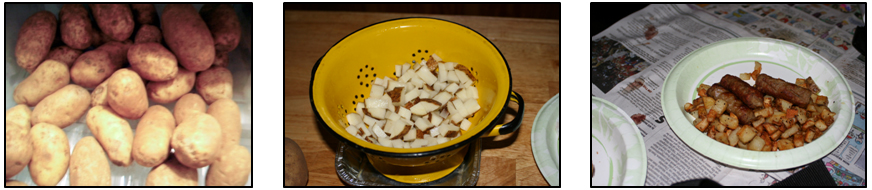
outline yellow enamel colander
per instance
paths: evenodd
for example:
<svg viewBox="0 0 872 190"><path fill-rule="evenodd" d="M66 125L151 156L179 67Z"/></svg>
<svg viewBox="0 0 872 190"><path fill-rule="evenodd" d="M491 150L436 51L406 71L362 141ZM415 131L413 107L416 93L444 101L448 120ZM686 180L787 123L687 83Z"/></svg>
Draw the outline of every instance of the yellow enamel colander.
<svg viewBox="0 0 872 190"><path fill-rule="evenodd" d="M444 177L460 165L468 144L479 138L511 133L519 129L523 115L524 104L521 96L511 90L511 74L507 63L501 53L489 40L470 28L450 21L431 18L401 18L379 22L355 31L338 42L316 63L313 69L310 87L310 101L320 123L339 139L354 148L367 153L368 159L377 170L389 178L406 183L424 183ZM394 77L395 65L405 63L416 64L435 53L447 62L455 62L467 66L478 80L475 84L479 93L480 111L468 120L474 124L458 138L435 146L409 149L386 147L361 140L346 132L345 114L354 112L356 103L364 101L370 93L370 84L375 78ZM498 124L510 100L519 104L518 113L512 121L504 124Z"/></svg>

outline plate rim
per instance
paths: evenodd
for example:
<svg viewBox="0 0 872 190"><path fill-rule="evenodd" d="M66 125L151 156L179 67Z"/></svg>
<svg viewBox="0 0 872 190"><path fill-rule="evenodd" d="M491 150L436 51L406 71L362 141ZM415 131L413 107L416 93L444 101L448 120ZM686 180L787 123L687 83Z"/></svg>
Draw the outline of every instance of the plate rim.
<svg viewBox="0 0 872 190"><path fill-rule="evenodd" d="M709 155L703 154L700 150L706 148L702 146L715 146L721 148L727 148L731 147L714 141L703 143L688 143L687 141L691 139L696 139L704 135L697 130L697 133L690 133L687 129L690 124L685 122L669 123L670 129L686 144L699 154L716 162L727 165L745 169L764 170L768 171L788 169L805 165L826 156L838 147L841 141L843 141L850 129L846 130L837 137L833 137L838 140L831 142L833 145L829 147L814 146L826 150L822 157L810 156L797 158L794 154L809 154L810 149L792 149L787 151L765 152L735 149L739 154L747 156L766 157L772 158L779 157L790 157L789 161L785 164L775 164L769 165L759 162L742 162L742 158L726 158L722 155ZM843 106L848 106L853 105L853 96L849 85L841 72L824 57L806 48L794 43L775 39L755 37L743 37L718 41L704 46L686 55L675 64L665 77L661 95L661 108L667 120L686 120L682 113L683 109L679 109L678 106L672 104L671 100L668 96L676 95L677 84L671 84L678 80L675 73L685 71L691 64L686 61L690 58L698 55L706 50L714 48L722 45L734 43L771 43L775 46L793 46L793 48L784 48L794 52L800 52L812 55L827 65L823 66L829 70L834 71L837 75L833 77L833 82L840 83L847 89L847 99L836 103L847 103ZM848 114L843 120L852 126L854 114ZM680 110L678 111L665 111L667 110ZM841 112L852 112L854 111L842 111Z"/></svg>
<svg viewBox="0 0 872 190"><path fill-rule="evenodd" d="M633 182L639 182L634 185L643 186L647 179L647 148L643 138L642 139L641 132L637 126L630 116L622 109L609 101L595 96L591 96L591 104L594 104L594 102L599 102L617 112L630 124L634 132L632 135L636 140L642 148L641 149L641 156L640 160L641 165L639 167L641 168L639 174L641 177L637 179ZM622 181L621 185L626 185L629 180L626 178L631 177L625 172ZM629 137L631 135L626 134L622 134L623 138ZM629 152L627 152L627 158L629 158ZM628 140L624 140L625 144ZM593 130L593 128L590 129Z"/></svg>
<svg viewBox="0 0 872 190"><path fill-rule="evenodd" d="M558 93L546 102L536 115L531 131L531 150L538 168L540 172L549 184L553 186L559 186L560 180L560 168L559 163L555 161L550 152L553 151L547 143L547 128L550 127L546 123L559 116L559 107L557 108L558 114L553 114L545 115L545 112L552 112L555 107L553 106L559 106L559 101L560 93ZM546 155L538 154L536 152L537 147L535 142L538 142L537 134L541 134L545 139L540 139L546 143L546 144L543 148L547 149L550 153ZM546 175L546 171L540 166L544 164L551 164L556 166L558 171L556 174ZM548 120L543 120L546 116ZM559 157L559 147L557 153ZM554 104L556 100L558 103ZM560 136L558 132L558 137Z"/></svg>

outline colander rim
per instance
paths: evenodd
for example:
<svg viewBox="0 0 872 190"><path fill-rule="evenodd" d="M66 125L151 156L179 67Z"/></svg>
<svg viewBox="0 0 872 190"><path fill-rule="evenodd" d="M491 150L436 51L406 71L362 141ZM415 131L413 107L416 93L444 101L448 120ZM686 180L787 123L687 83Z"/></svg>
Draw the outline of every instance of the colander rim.
<svg viewBox="0 0 872 190"><path fill-rule="evenodd" d="M342 38L332 45L316 62L312 70L309 88L309 99L319 127L326 127L330 134L334 135L338 139L350 147L361 150L366 153L372 154L380 156L399 158L411 158L436 155L442 154L467 145L475 140L480 138L483 134L488 133L493 130L494 126L502 119L505 113L505 109L508 105L509 99L512 93L512 81L511 70L508 63L503 54L495 44L479 32L469 27L459 23L444 19L431 17L401 17L377 22L363 27L352 32ZM347 38L363 30L379 24L406 19L430 19L448 22L468 29L486 40L500 55L506 68L508 79L508 95L505 97L503 105L496 118L489 123L485 128L478 133L465 140L443 148L424 152L402 153L388 152L376 150L359 145L350 140L343 137L329 127L323 119L317 109L313 96L313 90L315 79L315 75L323 59L335 46L343 41Z"/></svg>

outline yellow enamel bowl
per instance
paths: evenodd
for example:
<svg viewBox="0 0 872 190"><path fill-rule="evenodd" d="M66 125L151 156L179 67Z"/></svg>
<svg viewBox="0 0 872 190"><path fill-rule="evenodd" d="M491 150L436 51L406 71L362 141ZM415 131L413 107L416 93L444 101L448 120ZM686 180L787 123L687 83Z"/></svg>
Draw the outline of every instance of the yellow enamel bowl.
<svg viewBox="0 0 872 190"><path fill-rule="evenodd" d="M422 183L437 179L451 172L461 162L456 162L458 157L462 159L466 152L461 150L478 138L511 133L518 129L521 123L524 105L521 96L511 90L511 74L507 63L499 50L486 38L477 32L465 26L449 21L431 18L401 18L379 22L355 31L338 42L317 62L313 69L310 87L310 101L320 123L339 139L352 147L366 152L370 161L382 174L398 181L408 183ZM470 120L473 124L468 131L463 131L462 135L450 141L434 146L410 149L386 147L362 140L345 131L347 124L345 117L346 113L353 113L356 103L364 101L370 94L370 84L375 78L394 77L395 65L407 63L416 64L435 53L447 62L455 62L467 66L478 80L474 85L478 88L480 110ZM513 120L505 124L498 124L509 101L515 101L519 106L518 114Z"/></svg>

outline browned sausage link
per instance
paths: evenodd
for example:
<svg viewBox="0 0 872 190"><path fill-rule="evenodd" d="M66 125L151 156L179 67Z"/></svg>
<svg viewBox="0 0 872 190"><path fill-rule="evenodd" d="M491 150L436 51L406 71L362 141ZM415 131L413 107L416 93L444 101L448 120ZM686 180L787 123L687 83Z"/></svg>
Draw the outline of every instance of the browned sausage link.
<svg viewBox="0 0 872 190"><path fill-rule="evenodd" d="M731 75L727 74L721 79L719 84L723 87L727 89L739 98L744 104L750 108L755 109L763 107L763 94L758 91L750 85L738 77Z"/></svg>
<svg viewBox="0 0 872 190"><path fill-rule="evenodd" d="M811 91L796 85L777 78L772 78L771 76L764 74L760 74L757 79L755 86L759 91L773 96L782 99L789 101L803 108L807 106L810 100Z"/></svg>
<svg viewBox="0 0 872 190"><path fill-rule="evenodd" d="M756 118L754 115L752 110L746 106L739 100L730 91L716 83L711 86L707 92L707 95L716 99L720 99L725 101L727 105L726 110L736 115L739 120L740 124L751 124Z"/></svg>

